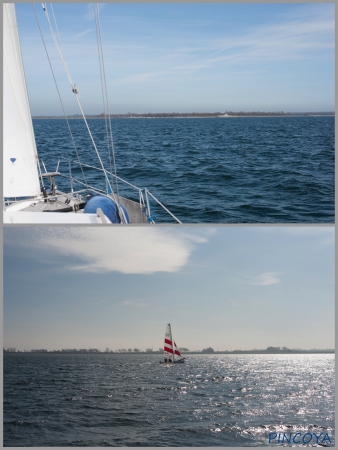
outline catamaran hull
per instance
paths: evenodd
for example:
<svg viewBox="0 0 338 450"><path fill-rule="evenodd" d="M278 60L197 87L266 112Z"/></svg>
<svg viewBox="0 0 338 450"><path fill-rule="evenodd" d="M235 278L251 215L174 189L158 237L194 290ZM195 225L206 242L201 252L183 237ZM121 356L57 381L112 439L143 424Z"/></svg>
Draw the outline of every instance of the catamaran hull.
<svg viewBox="0 0 338 450"><path fill-rule="evenodd" d="M165 364L181 364L185 362L185 360L177 360L179 361L174 361L170 362L160 361L160 363Z"/></svg>

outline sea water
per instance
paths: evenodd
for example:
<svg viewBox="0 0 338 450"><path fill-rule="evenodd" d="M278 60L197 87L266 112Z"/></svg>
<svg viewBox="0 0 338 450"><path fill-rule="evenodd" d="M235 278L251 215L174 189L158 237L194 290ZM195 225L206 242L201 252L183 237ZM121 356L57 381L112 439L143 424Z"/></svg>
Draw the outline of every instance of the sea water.
<svg viewBox="0 0 338 450"><path fill-rule="evenodd" d="M334 116L307 116L303 117L272 117L149 119L112 119L112 126L117 175L140 188L146 188L163 204L184 223L334 223L334 140ZM75 159L76 155L68 130L66 120L33 120L34 128L39 156L45 163L48 171L55 171L59 156ZM99 163L94 149L82 120L69 120L70 125L78 154L82 163L98 167ZM88 122L105 167L108 171L111 166L108 155L104 120L90 118ZM106 189L102 174L85 169L86 181L98 188ZM152 201L155 222L170 222L170 217ZM138 201L138 191L126 188L119 182L119 193ZM57 178L59 189L66 189L65 179ZM83 181L82 172L78 169L71 174ZM68 175L68 165L61 165L60 169Z"/></svg>
<svg viewBox="0 0 338 450"><path fill-rule="evenodd" d="M324 446L334 444L335 386L334 354L274 355L187 355L186 364L166 365L158 363L162 355L140 354L28 354L4 354L4 446L261 446L267 446L269 438L275 434L290 436L298 433L297 440L307 434L306 441L312 436L312 440L308 445L316 444L314 434L320 436L319 445L327 435ZM269 445L278 444L276 440Z"/></svg>

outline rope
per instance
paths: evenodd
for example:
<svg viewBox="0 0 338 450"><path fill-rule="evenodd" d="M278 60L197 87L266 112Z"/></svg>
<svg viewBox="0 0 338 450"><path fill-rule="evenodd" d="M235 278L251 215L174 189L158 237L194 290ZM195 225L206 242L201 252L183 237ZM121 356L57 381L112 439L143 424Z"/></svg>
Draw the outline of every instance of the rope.
<svg viewBox="0 0 338 450"><path fill-rule="evenodd" d="M107 120L106 108L104 91L103 86L104 82L103 81L102 64L102 60L103 56L100 51L99 34L99 27L97 17L96 8L94 5L95 11L95 16L96 32L98 51L99 60L99 64L101 83L102 99L103 103L103 107L105 124L106 136L108 155L110 170L110 172L112 172L112 168L110 155L109 144L109 138Z"/></svg>
<svg viewBox="0 0 338 450"><path fill-rule="evenodd" d="M161 207L175 219L178 223L182 224L183 223L163 205L152 193L147 190L145 190L147 196L148 193Z"/></svg>
<svg viewBox="0 0 338 450"><path fill-rule="evenodd" d="M82 167L80 159L75 142L70 126L65 110L62 100L61 96L55 76L51 62L49 56L45 42L40 25L36 12L34 4L32 4L35 15L40 33L43 43L47 57L51 70L54 81L57 91L61 105L66 121L68 128L73 144L80 167L85 183L88 187L85 175Z"/></svg>
<svg viewBox="0 0 338 450"><path fill-rule="evenodd" d="M61 39L59 31L56 20L54 13L53 7L51 3L50 5L52 12L54 21L58 36L61 48L63 52L64 53Z"/></svg>
<svg viewBox="0 0 338 450"><path fill-rule="evenodd" d="M100 66L101 84L103 100L105 117L105 122L107 138L108 154L109 161L110 165L110 171L112 172L110 155L109 148L109 136L108 134L107 123L109 127L110 139L111 145L115 177L116 185L117 195L119 195L117 178L117 172L114 147L112 132L111 121L110 115L108 95L106 79L104 62L102 41L100 21L98 4L95 4L95 14L96 26L98 49Z"/></svg>
<svg viewBox="0 0 338 450"><path fill-rule="evenodd" d="M119 212L121 223L127 223L127 221L124 213L117 201L111 185L108 178L106 170L103 164L91 132L85 116L79 100L79 94L77 89L75 85L72 80L65 61L57 41L51 24L46 6L42 2L42 7L45 13L45 15L49 25L51 34L60 57L64 67L71 86L81 112L84 121L91 140L96 153L103 171L107 184L110 189L112 197L117 206Z"/></svg>
<svg viewBox="0 0 338 450"><path fill-rule="evenodd" d="M55 45L60 57L66 72L68 78L71 85L74 90L74 88L76 89L74 84L73 83L69 72L65 61L62 55L62 53L59 46L57 41L51 24L46 6L43 2L42 5L41 3L42 7L45 13L45 15L49 25L52 37L54 41Z"/></svg>

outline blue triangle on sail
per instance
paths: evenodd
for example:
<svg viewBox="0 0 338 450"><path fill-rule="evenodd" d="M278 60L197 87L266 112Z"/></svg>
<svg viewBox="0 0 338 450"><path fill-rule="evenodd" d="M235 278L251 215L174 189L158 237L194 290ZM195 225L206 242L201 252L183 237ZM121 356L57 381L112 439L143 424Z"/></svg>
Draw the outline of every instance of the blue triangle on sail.
<svg viewBox="0 0 338 450"><path fill-rule="evenodd" d="M13 164L16 160L16 158L10 158L10 160Z"/></svg>

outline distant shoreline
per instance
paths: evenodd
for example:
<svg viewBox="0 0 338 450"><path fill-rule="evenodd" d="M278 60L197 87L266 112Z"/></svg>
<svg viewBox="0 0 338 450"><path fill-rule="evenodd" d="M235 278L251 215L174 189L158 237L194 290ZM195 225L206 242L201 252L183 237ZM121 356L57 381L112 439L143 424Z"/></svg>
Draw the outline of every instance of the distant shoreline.
<svg viewBox="0 0 338 450"><path fill-rule="evenodd" d="M223 354L227 355L232 354L238 355L249 354L257 355L256 354L270 355L283 354L335 354L335 350L329 349L325 350L308 350L270 351L259 350L255 351L228 351L200 352L196 351L182 352L182 355L219 355ZM58 350L54 351L21 351L11 352L5 351L4 354L28 354L30 355L39 354L95 354L134 355L157 355L162 356L163 352L156 351L150 352L141 351L139 352L122 352L112 351L108 352L100 351L65 351Z"/></svg>
<svg viewBox="0 0 338 450"><path fill-rule="evenodd" d="M254 112L250 113L246 112L232 113L234 112L224 113L220 113L152 113L138 114L134 113L122 114L112 114L109 116L113 119L140 119L169 118L178 118L176 119L184 118L188 119L205 118L222 118L226 119L231 118L252 118L257 117L261 118L270 117L312 117L335 116L335 112L315 112L293 113L287 113L279 112L275 113L261 112ZM65 116L32 116L33 119L45 120L52 119L65 119ZM105 115L101 114L99 115L86 115L86 119L103 119ZM78 115L71 115L66 118L73 120L82 119L82 116Z"/></svg>

